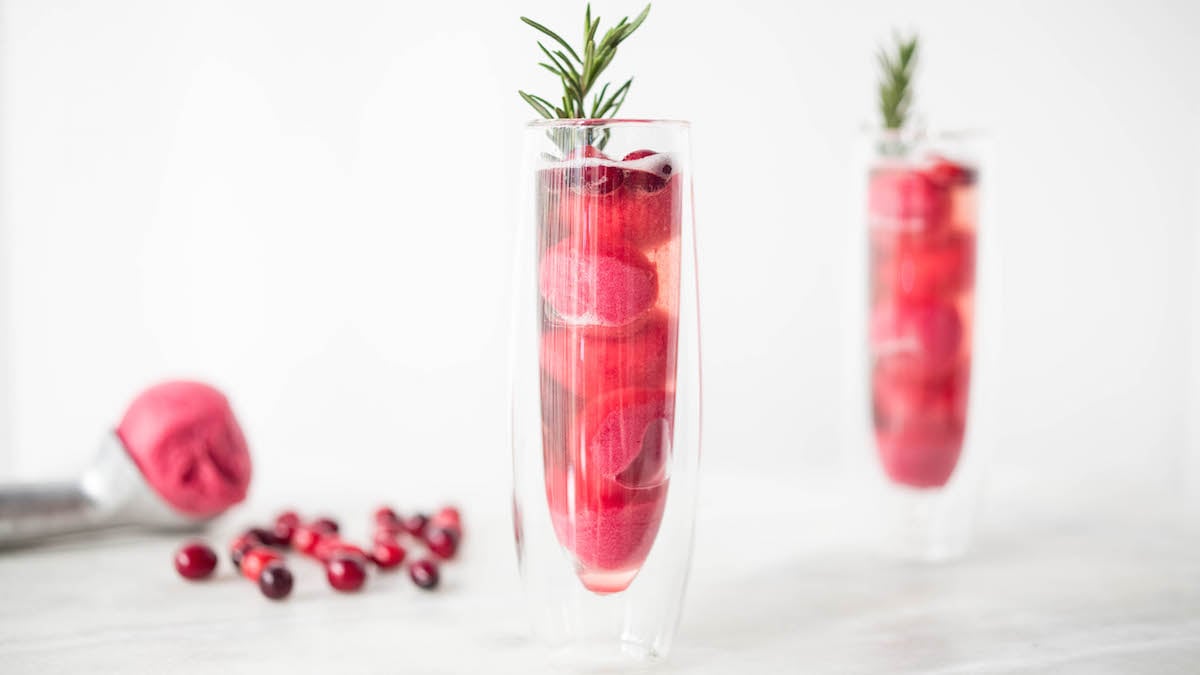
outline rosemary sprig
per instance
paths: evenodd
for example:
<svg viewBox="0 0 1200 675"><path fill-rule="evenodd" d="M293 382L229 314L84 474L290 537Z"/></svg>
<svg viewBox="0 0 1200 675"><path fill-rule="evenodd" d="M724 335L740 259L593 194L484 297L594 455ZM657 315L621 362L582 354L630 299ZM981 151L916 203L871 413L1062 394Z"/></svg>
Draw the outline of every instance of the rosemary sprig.
<svg viewBox="0 0 1200 675"><path fill-rule="evenodd" d="M589 3L585 13L582 49L577 50L555 32L540 23L522 16L520 20L542 33L555 43L552 50L539 40L538 46L546 59L538 64L558 78L563 88L560 100L554 103L544 98L519 90L519 94L542 118L595 118L615 117L623 104L633 81L632 77L610 94L608 83L592 98L590 108L586 102L600 76L612 61L619 45L631 36L644 21L650 10L650 4L632 21L627 17L623 18L597 41L600 17L593 18Z"/></svg>
<svg viewBox="0 0 1200 675"><path fill-rule="evenodd" d="M895 52L890 54L886 48L881 47L877 54L881 70L879 85L879 103L885 129L899 130L906 123L912 98L911 85L915 67L918 47L918 38L915 34L906 40L897 35L895 39Z"/></svg>

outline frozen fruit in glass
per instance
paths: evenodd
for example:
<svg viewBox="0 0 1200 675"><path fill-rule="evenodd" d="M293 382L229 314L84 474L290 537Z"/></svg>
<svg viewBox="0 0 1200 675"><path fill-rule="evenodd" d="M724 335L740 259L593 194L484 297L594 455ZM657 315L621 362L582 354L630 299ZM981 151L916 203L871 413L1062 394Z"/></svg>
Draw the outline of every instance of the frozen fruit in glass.
<svg viewBox="0 0 1200 675"><path fill-rule="evenodd" d="M922 160L889 158L872 172L869 187L871 278L870 350L872 358L872 399L875 441L884 472L893 483L919 489L940 488L950 481L959 462L966 430L972 347L976 213L975 171L966 165L935 157Z"/></svg>
<svg viewBox="0 0 1200 675"><path fill-rule="evenodd" d="M543 254L540 266L540 283L542 295L560 319L566 324L602 327L620 326L633 321L654 305L658 290L657 270L644 254L631 246L620 242L599 242L582 238L569 238L561 241Z"/></svg>
<svg viewBox="0 0 1200 675"><path fill-rule="evenodd" d="M574 563L577 575L587 589L600 593L621 592L634 580L653 547L668 493L674 413L679 287L680 178L670 155L647 149L629 152L618 162L586 149L541 170L541 203L539 287L542 298L540 353L545 488L555 535ZM606 178L601 189L593 182L570 178L589 170L621 173L621 179Z"/></svg>

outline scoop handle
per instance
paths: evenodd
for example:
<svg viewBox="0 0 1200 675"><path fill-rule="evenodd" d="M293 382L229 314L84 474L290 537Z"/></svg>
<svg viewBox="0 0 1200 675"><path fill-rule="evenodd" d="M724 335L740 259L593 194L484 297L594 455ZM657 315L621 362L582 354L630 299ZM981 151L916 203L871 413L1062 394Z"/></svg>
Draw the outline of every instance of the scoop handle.
<svg viewBox="0 0 1200 675"><path fill-rule="evenodd" d="M91 497L85 493L81 485L69 482L40 484L16 484L0 486L0 547L23 544L57 535L91 529L101 524L102 515Z"/></svg>
<svg viewBox="0 0 1200 675"><path fill-rule="evenodd" d="M147 483L115 433L104 435L92 462L76 482L0 485L0 548L33 544L55 536L127 525L137 525L157 530L174 532L193 531L204 526L210 519L193 517L174 511Z"/></svg>

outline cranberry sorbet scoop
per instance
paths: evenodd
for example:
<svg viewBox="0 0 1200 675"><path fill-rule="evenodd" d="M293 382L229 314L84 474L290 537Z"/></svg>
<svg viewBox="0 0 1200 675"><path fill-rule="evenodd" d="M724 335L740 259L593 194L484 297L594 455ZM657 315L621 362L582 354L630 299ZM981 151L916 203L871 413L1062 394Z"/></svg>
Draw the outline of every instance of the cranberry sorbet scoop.
<svg viewBox="0 0 1200 675"><path fill-rule="evenodd" d="M169 381L147 389L131 403L115 433L152 488L175 510L189 516L201 518L211 517L244 500L251 477L251 462L245 438L224 395L210 385L188 381Z"/></svg>

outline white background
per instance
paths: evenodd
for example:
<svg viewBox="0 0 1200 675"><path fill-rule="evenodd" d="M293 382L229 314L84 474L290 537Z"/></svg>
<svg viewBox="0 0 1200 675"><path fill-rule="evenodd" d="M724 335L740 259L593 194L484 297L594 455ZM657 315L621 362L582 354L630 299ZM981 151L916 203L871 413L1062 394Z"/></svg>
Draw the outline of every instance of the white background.
<svg viewBox="0 0 1200 675"><path fill-rule="evenodd" d="M507 483L506 388L508 289L521 125L531 114L514 90L554 94L554 82L536 66L535 34L516 20L525 13L574 36L583 5L563 2L64 2L8 0L0 6L0 477L37 478L77 468L140 387L167 375L208 378L230 393L254 447L258 498L337 490L440 497L470 485ZM1197 368L1188 363L1200 312L1200 285L1190 271L1200 257L1200 74L1200 5L1188 2L663 2L635 38L622 47L610 77L638 76L623 113L694 121L706 402L706 472L772 474L801 486L822 484L837 471L847 429L839 428L844 356L862 342L844 320L853 267L845 245L858 222L853 154L859 127L873 120L874 46L895 27L921 30L924 62L917 83L918 107L933 126L985 128L994 140L994 162L983 175L994 204L992 259L1002 274L992 297L994 388L989 397L994 488L1027 494L1053 508L1072 508L1080 485L1095 499L1134 494L1183 495L1189 440ZM612 0L594 7L607 20L641 9L637 2Z"/></svg>

